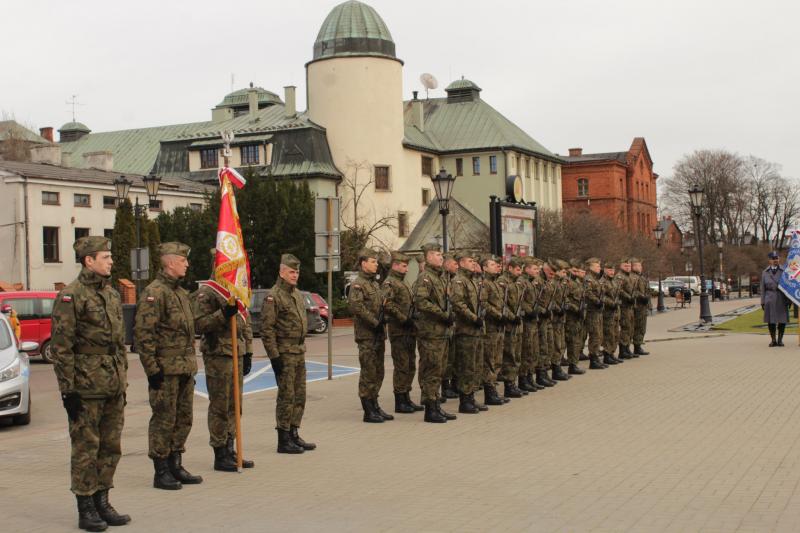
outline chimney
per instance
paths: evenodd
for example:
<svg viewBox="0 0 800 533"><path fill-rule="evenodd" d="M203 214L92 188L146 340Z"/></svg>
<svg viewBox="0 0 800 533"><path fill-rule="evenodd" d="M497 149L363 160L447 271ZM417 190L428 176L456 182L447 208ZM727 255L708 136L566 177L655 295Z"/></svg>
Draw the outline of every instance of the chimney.
<svg viewBox="0 0 800 533"><path fill-rule="evenodd" d="M258 92L254 87L252 82L250 82L250 86L247 92L248 98L249 110L249 114L254 115L258 110Z"/></svg>
<svg viewBox="0 0 800 533"><path fill-rule="evenodd" d="M576 148L569 148L569 156L572 157L578 157L582 156L582 148L578 147Z"/></svg>
<svg viewBox="0 0 800 533"><path fill-rule="evenodd" d="M285 116L288 118L293 118L297 115L296 108L296 86L284 86L285 94Z"/></svg>
<svg viewBox="0 0 800 533"><path fill-rule="evenodd" d="M54 142L53 127L43 127L39 129L40 133L40 136L52 143Z"/></svg>
<svg viewBox="0 0 800 533"><path fill-rule="evenodd" d="M113 170L113 155L111 151L99 151L95 152L83 153L84 164L85 168L89 168L101 170L109 172Z"/></svg>
<svg viewBox="0 0 800 533"><path fill-rule="evenodd" d="M422 132L424 132L424 118L423 101L416 99L416 92L414 93L415 98L411 102L411 111L409 119L409 125L415 126Z"/></svg>
<svg viewBox="0 0 800 533"><path fill-rule="evenodd" d="M36 163L42 163L54 165L61 165L62 161L61 146L55 143L44 145L46 144L35 145L30 148L30 152L31 162Z"/></svg>

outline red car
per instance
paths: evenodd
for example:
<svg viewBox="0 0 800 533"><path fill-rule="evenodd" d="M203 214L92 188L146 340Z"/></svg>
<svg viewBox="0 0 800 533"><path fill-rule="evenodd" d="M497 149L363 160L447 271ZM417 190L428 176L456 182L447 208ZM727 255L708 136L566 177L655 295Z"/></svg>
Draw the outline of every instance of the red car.
<svg viewBox="0 0 800 533"><path fill-rule="evenodd" d="M316 333L323 333L327 331L328 327L329 307L327 303L323 297L317 293L310 293L312 299L314 303L319 309L320 316L322 319L323 325L313 331Z"/></svg>
<svg viewBox="0 0 800 533"><path fill-rule="evenodd" d="M21 325L21 337L20 342L36 342L39 346L39 351L30 353L32 355L40 354L46 362L52 363L50 352L51 324L51 316L53 305L57 292L53 291L13 291L11 292L0 292L0 305L10 304L16 313Z"/></svg>

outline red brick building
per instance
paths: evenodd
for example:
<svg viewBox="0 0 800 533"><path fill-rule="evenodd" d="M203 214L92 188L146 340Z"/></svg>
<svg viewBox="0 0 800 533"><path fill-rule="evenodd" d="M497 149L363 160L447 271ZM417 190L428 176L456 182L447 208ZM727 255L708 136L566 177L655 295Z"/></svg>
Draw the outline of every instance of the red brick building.
<svg viewBox="0 0 800 533"><path fill-rule="evenodd" d="M638 137L633 140L629 150L625 152L583 154L582 148L571 148L562 168L562 205L565 213L581 210L587 210L613 220L617 226L631 232L638 232L653 238L653 230L658 221L656 212L657 204L656 182L658 175L653 172L653 163L644 138Z"/></svg>

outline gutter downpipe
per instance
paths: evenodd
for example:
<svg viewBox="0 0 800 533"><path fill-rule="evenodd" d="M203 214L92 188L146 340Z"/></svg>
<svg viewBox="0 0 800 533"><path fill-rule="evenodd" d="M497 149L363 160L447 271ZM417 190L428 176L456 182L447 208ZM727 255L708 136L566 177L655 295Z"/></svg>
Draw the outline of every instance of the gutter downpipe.
<svg viewBox="0 0 800 533"><path fill-rule="evenodd" d="M29 220L28 197L28 180L27 175L23 177L24 213L25 250L25 259L26 281L26 290L30 290L30 256L29 233Z"/></svg>

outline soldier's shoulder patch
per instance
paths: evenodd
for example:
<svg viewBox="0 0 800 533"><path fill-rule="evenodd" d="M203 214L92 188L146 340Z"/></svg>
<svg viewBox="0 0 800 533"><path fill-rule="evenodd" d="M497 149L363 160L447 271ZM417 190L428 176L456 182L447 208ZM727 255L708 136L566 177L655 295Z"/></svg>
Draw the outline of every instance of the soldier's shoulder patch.
<svg viewBox="0 0 800 533"><path fill-rule="evenodd" d="M67 303L71 303L73 299L71 295L62 295L61 300L63 302Z"/></svg>

